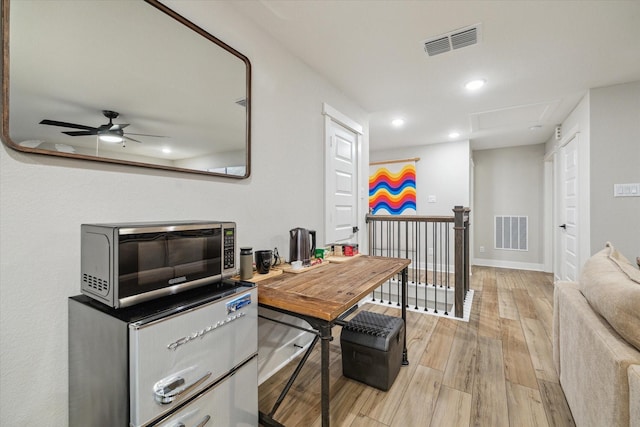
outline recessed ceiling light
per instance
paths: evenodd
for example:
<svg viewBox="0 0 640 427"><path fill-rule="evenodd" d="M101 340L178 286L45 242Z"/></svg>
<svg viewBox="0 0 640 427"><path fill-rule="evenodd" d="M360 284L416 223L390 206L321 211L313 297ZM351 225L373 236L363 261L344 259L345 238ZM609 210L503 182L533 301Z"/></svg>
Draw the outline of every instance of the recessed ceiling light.
<svg viewBox="0 0 640 427"><path fill-rule="evenodd" d="M171 153L171 149L169 148L163 148L162 151L163 153L167 154Z"/></svg>
<svg viewBox="0 0 640 427"><path fill-rule="evenodd" d="M473 80L466 83L465 86L466 89L472 91L478 90L486 84L486 80L482 79L477 79L479 80Z"/></svg>
<svg viewBox="0 0 640 427"><path fill-rule="evenodd" d="M460 135L460 133L456 132L452 132L450 133L449 134L449 138L450 138L454 139L459 137Z"/></svg>
<svg viewBox="0 0 640 427"><path fill-rule="evenodd" d="M392 120L392 125L396 127L399 127L403 125L404 124L404 120L400 118L399 118Z"/></svg>

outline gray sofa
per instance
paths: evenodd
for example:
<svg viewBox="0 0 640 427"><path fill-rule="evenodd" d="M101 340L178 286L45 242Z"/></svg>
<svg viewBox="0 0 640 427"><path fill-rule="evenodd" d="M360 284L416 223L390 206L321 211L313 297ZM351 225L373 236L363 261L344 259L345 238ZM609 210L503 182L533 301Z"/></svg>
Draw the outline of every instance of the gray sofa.
<svg viewBox="0 0 640 427"><path fill-rule="evenodd" d="M640 271L611 246L608 242L605 248L590 258L585 264L578 282L556 282L554 294L553 333L553 357L563 390L577 426L582 427L621 426L640 427Z"/></svg>

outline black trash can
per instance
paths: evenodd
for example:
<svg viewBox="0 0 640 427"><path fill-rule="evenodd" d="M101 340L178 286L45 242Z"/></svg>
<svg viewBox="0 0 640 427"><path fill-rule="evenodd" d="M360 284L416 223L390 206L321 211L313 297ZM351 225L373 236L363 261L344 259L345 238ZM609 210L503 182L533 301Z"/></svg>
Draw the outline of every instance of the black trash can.
<svg viewBox="0 0 640 427"><path fill-rule="evenodd" d="M365 311L359 313L342 328L341 336L342 366L344 376L364 383L384 391L389 389L397 376L402 364L402 357L405 321L401 318Z"/></svg>

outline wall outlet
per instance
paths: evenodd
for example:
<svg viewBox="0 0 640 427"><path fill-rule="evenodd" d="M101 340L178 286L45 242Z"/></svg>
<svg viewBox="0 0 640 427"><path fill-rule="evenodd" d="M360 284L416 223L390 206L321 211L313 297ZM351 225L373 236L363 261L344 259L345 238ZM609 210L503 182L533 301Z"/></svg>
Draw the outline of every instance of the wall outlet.
<svg viewBox="0 0 640 427"><path fill-rule="evenodd" d="M485 251L485 247L484 246L480 246L479 248L479 252L482 253L486 252Z"/></svg>
<svg viewBox="0 0 640 427"><path fill-rule="evenodd" d="M428 198L428 203L436 203L436 196L434 195L429 195Z"/></svg>

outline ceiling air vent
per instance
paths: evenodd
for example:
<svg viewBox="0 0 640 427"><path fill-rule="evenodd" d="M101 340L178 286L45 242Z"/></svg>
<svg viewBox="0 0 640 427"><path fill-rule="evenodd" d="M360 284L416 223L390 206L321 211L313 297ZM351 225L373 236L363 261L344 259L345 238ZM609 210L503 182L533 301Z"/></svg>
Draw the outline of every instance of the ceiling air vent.
<svg viewBox="0 0 640 427"><path fill-rule="evenodd" d="M425 42L424 47L429 56L433 56L438 54L447 52L451 49L449 39L448 37L441 38Z"/></svg>
<svg viewBox="0 0 640 427"><path fill-rule="evenodd" d="M456 49L477 44L480 39L480 34L481 24L477 24L472 26L463 28L441 35L423 41L425 51L430 57Z"/></svg>

